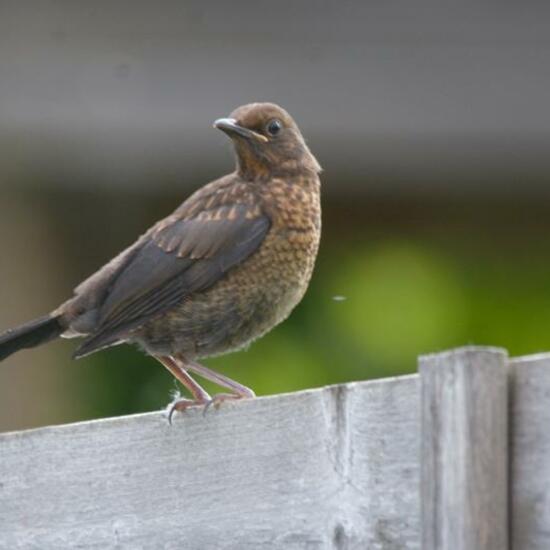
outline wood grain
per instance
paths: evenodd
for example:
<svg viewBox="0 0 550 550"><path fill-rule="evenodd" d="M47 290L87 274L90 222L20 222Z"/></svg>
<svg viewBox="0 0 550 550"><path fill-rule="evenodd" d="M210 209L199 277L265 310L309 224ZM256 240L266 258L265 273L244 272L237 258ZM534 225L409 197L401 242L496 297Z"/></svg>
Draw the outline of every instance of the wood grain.
<svg viewBox="0 0 550 550"><path fill-rule="evenodd" d="M510 471L512 495L511 509L512 521L512 549L517 550L548 550L550 546L550 354L541 354L511 360L510 426L512 435L510 448L511 458Z"/></svg>
<svg viewBox="0 0 550 550"><path fill-rule="evenodd" d="M224 403L220 411L211 411L205 416L198 410L190 410L170 427L160 412L0 435L0 548L20 549L107 548L208 550L239 549L420 549L418 434L420 430L418 376L359 383L234 403Z"/></svg>
<svg viewBox="0 0 550 550"><path fill-rule="evenodd" d="M280 549L467 550L508 548L507 512L510 508L510 548L517 550L546 550L550 543L550 354L515 359L508 363L505 352L495 348L467 348L420 358L421 382L417 375L351 384L233 403L203 416L200 410L190 410L170 427L160 412L0 435L0 549L118 548L147 549Z"/></svg>
<svg viewBox="0 0 550 550"><path fill-rule="evenodd" d="M507 500L508 469L507 460L508 435L507 422L507 396L508 392L507 353L501 349L468 347L447 352L420 357L422 413L421 488L422 516L422 549L429 550L504 550L508 547Z"/></svg>

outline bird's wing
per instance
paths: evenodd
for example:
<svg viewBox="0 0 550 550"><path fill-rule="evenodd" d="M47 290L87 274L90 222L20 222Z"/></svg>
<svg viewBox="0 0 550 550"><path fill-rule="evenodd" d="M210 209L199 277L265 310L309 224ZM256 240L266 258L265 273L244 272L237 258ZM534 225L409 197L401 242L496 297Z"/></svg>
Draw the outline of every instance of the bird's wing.
<svg viewBox="0 0 550 550"><path fill-rule="evenodd" d="M114 276L99 307L98 322L94 331L76 351L75 357L80 357L119 340L122 334L175 306L191 294L205 290L222 278L227 271L240 263L257 250L270 228L270 220L257 205L235 203L231 204L215 205L209 209L198 209L200 213L190 216L181 211L161 222L153 228L141 246L130 255L125 264Z"/></svg>

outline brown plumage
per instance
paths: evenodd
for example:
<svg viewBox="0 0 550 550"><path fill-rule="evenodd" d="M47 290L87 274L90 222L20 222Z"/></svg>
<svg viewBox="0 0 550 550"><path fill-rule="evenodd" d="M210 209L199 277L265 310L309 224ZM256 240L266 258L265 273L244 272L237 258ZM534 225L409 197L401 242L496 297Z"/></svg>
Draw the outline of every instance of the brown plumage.
<svg viewBox="0 0 550 550"><path fill-rule="evenodd" d="M254 396L251 390L197 363L197 359L239 349L261 336L286 318L305 293L311 276L320 238L320 167L306 145L296 124L286 111L271 103L256 103L239 107L229 118L216 121L215 126L229 135L235 145L237 161L235 172L214 181L195 192L171 215L157 223L132 245L75 289L74 296L48 316L0 335L0 360L21 348L34 346L59 336L86 338L74 354L80 357L119 343L135 343L164 364L191 393L193 399L181 399L173 403L171 412L197 404L220 403L223 399ZM216 394L213 399L189 376L190 371L227 388L231 393Z"/></svg>

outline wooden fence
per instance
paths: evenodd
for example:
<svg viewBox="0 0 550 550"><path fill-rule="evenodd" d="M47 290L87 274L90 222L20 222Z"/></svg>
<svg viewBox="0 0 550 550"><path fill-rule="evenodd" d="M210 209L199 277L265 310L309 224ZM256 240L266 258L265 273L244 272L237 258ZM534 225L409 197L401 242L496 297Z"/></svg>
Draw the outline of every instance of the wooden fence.
<svg viewBox="0 0 550 550"><path fill-rule="evenodd" d="M170 426L159 412L0 435L0 549L110 548L215 550L234 549L372 549L519 550L550 549L550 354L509 360L502 349L471 347L420 357L418 375L363 382L226 404L218 411L189 410Z"/></svg>

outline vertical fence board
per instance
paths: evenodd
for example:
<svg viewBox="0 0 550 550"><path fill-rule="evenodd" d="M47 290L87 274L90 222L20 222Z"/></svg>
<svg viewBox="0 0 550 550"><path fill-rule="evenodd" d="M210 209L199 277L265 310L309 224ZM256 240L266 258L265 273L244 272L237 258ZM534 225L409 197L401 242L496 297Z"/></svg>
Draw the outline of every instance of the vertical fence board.
<svg viewBox="0 0 550 550"><path fill-rule="evenodd" d="M550 353L519 358L511 361L510 425L511 432L510 453L511 490L512 550L548 550L550 546Z"/></svg>
<svg viewBox="0 0 550 550"><path fill-rule="evenodd" d="M504 550L508 548L507 497L507 354L501 349L469 347L421 357L419 361L422 393L421 462L422 550Z"/></svg>
<svg viewBox="0 0 550 550"><path fill-rule="evenodd" d="M420 550L420 500L419 495L420 469L418 435L420 431L420 396L418 375L374 381L364 388L362 397L351 400L348 408L349 422L353 428L347 451L342 457L342 477L345 490L341 494L341 501L349 510L347 517L352 525L361 525L361 537L347 540L339 546L335 545L334 550Z"/></svg>

